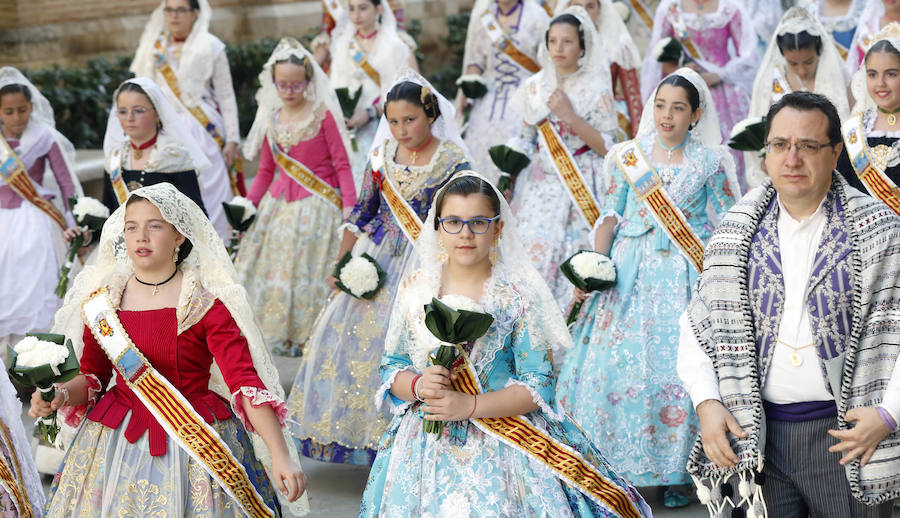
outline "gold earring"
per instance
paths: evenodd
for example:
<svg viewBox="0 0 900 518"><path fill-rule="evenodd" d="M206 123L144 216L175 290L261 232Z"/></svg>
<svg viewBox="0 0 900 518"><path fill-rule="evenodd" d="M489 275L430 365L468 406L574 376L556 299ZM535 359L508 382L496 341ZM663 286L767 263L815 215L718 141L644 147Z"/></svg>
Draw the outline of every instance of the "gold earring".
<svg viewBox="0 0 900 518"><path fill-rule="evenodd" d="M178 257L180 250L180 246L176 246L174 250L173 257L173 262L176 263L178 262Z"/></svg>
<svg viewBox="0 0 900 518"><path fill-rule="evenodd" d="M449 255L443 244L439 242L440 249L438 255L438 259L441 264L447 264L449 261Z"/></svg>

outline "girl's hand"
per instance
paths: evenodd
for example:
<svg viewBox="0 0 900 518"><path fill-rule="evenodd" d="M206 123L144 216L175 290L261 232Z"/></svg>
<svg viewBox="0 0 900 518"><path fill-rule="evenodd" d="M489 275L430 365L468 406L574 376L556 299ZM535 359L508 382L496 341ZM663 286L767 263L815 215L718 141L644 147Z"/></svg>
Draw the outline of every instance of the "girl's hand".
<svg viewBox="0 0 900 518"><path fill-rule="evenodd" d="M58 390L53 400L49 402L42 400L41 391L36 388L31 397L31 405L28 412L29 416L33 418L46 417L63 406L65 395L63 391Z"/></svg>
<svg viewBox="0 0 900 518"><path fill-rule="evenodd" d="M88 240L88 233L84 231L78 226L68 227L64 232L64 237L67 242L71 242L76 236L84 234L87 242Z"/></svg>
<svg viewBox="0 0 900 518"><path fill-rule="evenodd" d="M326 277L326 282L331 289L333 290L337 290L339 289L337 286L338 279L332 275L328 275L327 279Z"/></svg>
<svg viewBox="0 0 900 518"><path fill-rule="evenodd" d="M420 398L426 399L443 397L448 390L450 385L451 374L449 370L441 366L429 366L424 371L421 378L417 381L416 394Z"/></svg>
<svg viewBox="0 0 900 518"><path fill-rule="evenodd" d="M573 298L574 302L579 303L583 302L587 297L587 292L584 291L576 287L577 288L573 288Z"/></svg>
<svg viewBox="0 0 900 518"><path fill-rule="evenodd" d="M238 155L238 144L235 142L227 142L223 149L223 152L227 168L229 171L232 167Z"/></svg>
<svg viewBox="0 0 900 518"><path fill-rule="evenodd" d="M702 79L706 82L709 87L713 87L718 85L723 82L718 74L710 72L703 72L700 74Z"/></svg>
<svg viewBox="0 0 900 518"><path fill-rule="evenodd" d="M426 398L426 404L421 408L427 414L424 419L435 421L462 421L467 419L473 412L476 403L475 396L451 390L445 390L439 398L434 399Z"/></svg>
<svg viewBox="0 0 900 518"><path fill-rule="evenodd" d="M355 111L353 116L347 121L347 126L349 129L358 128L363 126L370 121L370 117L365 108L358 107Z"/></svg>
<svg viewBox="0 0 900 518"><path fill-rule="evenodd" d="M562 90L557 88L550 96L547 102L547 106L554 115L567 125L571 125L572 120L577 116L575 113L568 95Z"/></svg>
<svg viewBox="0 0 900 518"><path fill-rule="evenodd" d="M307 485L307 478L298 465L289 456L273 457L272 473L275 484L288 501L292 502L298 499L304 492Z"/></svg>

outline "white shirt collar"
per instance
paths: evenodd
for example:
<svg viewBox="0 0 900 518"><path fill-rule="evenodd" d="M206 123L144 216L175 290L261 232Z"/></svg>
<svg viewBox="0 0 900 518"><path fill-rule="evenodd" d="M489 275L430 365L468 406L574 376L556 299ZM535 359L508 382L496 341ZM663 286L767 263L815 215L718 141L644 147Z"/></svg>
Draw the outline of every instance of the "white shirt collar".
<svg viewBox="0 0 900 518"><path fill-rule="evenodd" d="M827 192L815 212L807 218L802 220L798 220L791 216L783 204L780 195L776 194L776 198L779 208L778 223L781 225L788 225L790 228L798 230L809 226L813 226L823 221L825 217L824 203L827 198Z"/></svg>

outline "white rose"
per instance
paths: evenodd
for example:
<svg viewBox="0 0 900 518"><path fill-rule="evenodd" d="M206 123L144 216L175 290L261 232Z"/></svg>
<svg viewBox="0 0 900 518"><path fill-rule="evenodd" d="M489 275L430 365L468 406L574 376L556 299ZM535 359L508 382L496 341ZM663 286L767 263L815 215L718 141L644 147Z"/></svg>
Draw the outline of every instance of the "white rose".
<svg viewBox="0 0 900 518"><path fill-rule="evenodd" d="M746 130L749 126L763 122L763 117L750 117L741 121L734 126L731 133L730 138L733 139L738 135Z"/></svg>
<svg viewBox="0 0 900 518"><path fill-rule="evenodd" d="M666 46L672 41L672 37L666 37L659 41L655 47L654 46L653 52L654 60L658 61L662 55Z"/></svg>
<svg viewBox="0 0 900 518"><path fill-rule="evenodd" d="M14 349L17 354L16 366L21 367L38 367L44 365L49 365L56 370L55 368L66 360L69 352L67 347L52 342L42 341L34 337L27 337L16 345Z"/></svg>
<svg viewBox="0 0 900 518"><path fill-rule="evenodd" d="M228 204L235 205L244 207L244 211L241 222L246 222L248 219L256 214L256 209L252 202L246 198L242 196L235 196Z"/></svg>
<svg viewBox="0 0 900 518"><path fill-rule="evenodd" d="M456 294L449 294L439 299L441 302L458 311L463 310L472 312L483 313L484 311L480 304L468 297Z"/></svg>
<svg viewBox="0 0 900 518"><path fill-rule="evenodd" d="M365 258L361 257L354 257L347 262L342 268L339 273L339 279L342 284L349 289L354 296L359 297L378 288L378 273L374 264Z"/></svg>
<svg viewBox="0 0 900 518"><path fill-rule="evenodd" d="M581 252L572 257L570 263L576 276L577 275L582 279L595 279L603 281L610 281L615 280L615 270L613 262L607 257L602 254L594 252Z"/></svg>
<svg viewBox="0 0 900 518"><path fill-rule="evenodd" d="M91 197L80 197L72 208L73 217L77 220L81 220L88 215L104 219L108 218L110 214L109 209L99 201Z"/></svg>

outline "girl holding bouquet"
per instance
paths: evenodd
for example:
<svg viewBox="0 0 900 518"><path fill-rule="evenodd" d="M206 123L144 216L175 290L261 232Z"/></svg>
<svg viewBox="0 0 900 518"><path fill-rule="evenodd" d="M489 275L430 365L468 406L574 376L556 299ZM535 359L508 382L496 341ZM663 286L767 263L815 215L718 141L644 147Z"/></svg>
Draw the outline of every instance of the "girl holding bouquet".
<svg viewBox="0 0 900 518"><path fill-rule="evenodd" d="M554 146L566 148L588 194L601 203L606 190L606 180L602 173L603 156L620 135L611 86L610 65L599 43L599 37L587 12L580 7L574 5L552 20L540 52L542 71L527 79L512 100L524 117L521 135L512 141L513 146L526 151L533 161L519 176L514 188L512 208L522 232L523 243L534 264L549 285L561 306L565 306L571 296L571 286L560 273L559 265L576 251L589 247L588 235L593 222L586 219L578 205L572 201L576 196L578 186L561 175L561 162L569 159L553 152ZM541 126L545 120L553 129L552 135L542 135Z"/></svg>
<svg viewBox="0 0 900 518"><path fill-rule="evenodd" d="M103 202L112 212L126 201L129 192L138 188L164 182L170 183L207 213L202 197L197 176L211 165L194 138L187 130L189 123L185 114L180 114L157 85L150 79L139 77L124 81L115 92L103 145L106 160Z"/></svg>
<svg viewBox="0 0 900 518"><path fill-rule="evenodd" d="M407 271L394 304L381 367L382 384L375 398L378 405L388 407L395 416L382 440L363 498L359 517L390 516L650 516L650 510L635 489L616 474L586 436L556 407L551 349L571 347L571 341L552 294L522 248L508 204L488 180L470 171L453 178L437 195L416 245L417 260ZM484 336L460 345L455 370L429 364L429 356L441 343L425 324L423 306L436 298L464 300L466 309L493 315L493 322ZM609 493L600 495L582 482L589 477L603 482ZM579 474L571 477L557 462L564 458L573 460ZM425 432L425 422L444 421L441 434Z"/></svg>
<svg viewBox="0 0 900 518"><path fill-rule="evenodd" d="M28 332L47 330L52 321L50 317L60 305L53 291L65 256L64 229L75 225L68 202L69 197L81 197L83 193L73 168L75 151L71 143L56 130L52 107L46 98L16 68L4 67L0 69L0 151L0 279L0 296L4 302L0 308L0 357L5 365L7 344L14 344Z"/></svg>
<svg viewBox="0 0 900 518"><path fill-rule="evenodd" d="M231 173L232 168L240 159L239 149L240 133L237 104L225 44L208 31L213 14L208 0L159 0L157 8L152 12L139 41L130 69L136 76L151 78L162 90L172 104L185 114L184 126L200 147L210 164L200 177L200 188L210 219L224 240L231 234L221 203L244 191L243 175L239 172Z"/></svg>
<svg viewBox="0 0 900 518"><path fill-rule="evenodd" d="M400 70L408 66L417 69L416 59L398 32L394 15L384 0L349 0L347 13L343 19L337 21L333 34L330 50L331 62L329 73L333 88L347 88L351 95L361 88L361 93L352 116L345 121L347 128L354 132L358 150L350 160L358 192L362 190L368 151L374 138L382 112L381 107L384 100L381 95Z"/></svg>
<svg viewBox="0 0 900 518"><path fill-rule="evenodd" d="M371 299L357 298L343 291L333 294L314 326L288 401L294 434L302 454L322 461L368 465L374 460L376 446L390 419L390 414L372 407L371 398L379 383L378 364L384 348L384 338L400 273L413 252L409 237L417 234L436 190L458 171L468 167L468 158L455 123L453 106L416 73L407 70L386 93L385 112L373 145L361 194L357 203L343 227L343 240L335 259L341 259L349 250L355 258L367 253L385 271L383 285ZM334 287L337 280L332 277L327 280Z"/></svg>
<svg viewBox="0 0 900 518"><path fill-rule="evenodd" d="M595 232L595 250L612 258L618 273L615 287L588 295L578 318L570 329L575 347L566 357L556 394L564 409L578 422L630 482L638 486L665 486L686 484L690 479L684 467L699 426L688 394L682 389L675 368L679 332L678 317L686 307L698 269L698 256L668 236L672 227L657 216L653 204L638 197L632 182L650 173L699 245L700 253L715 224L707 214L723 214L734 203L738 191L733 159L721 144L715 105L704 80L695 72L684 67L662 81L647 104L637 139L615 146L607 156L605 168L610 180L605 206ZM669 490L663 502L670 508L688 504L685 495Z"/></svg>
<svg viewBox="0 0 900 518"><path fill-rule="evenodd" d="M242 245L235 261L235 267L253 306L261 309L258 318L267 344L274 353L297 356L310 334L314 320L328 299L329 286L321 280L329 275L330 257L340 240L337 228L356 204L356 191L348 158L349 140L341 120L340 106L328 79L309 53L293 37L281 40L259 76L261 87L257 94L257 115L244 146L244 155L250 159L260 154L260 167L247 198L259 208L254 224L242 239ZM273 181L276 168L280 175Z"/></svg>
<svg viewBox="0 0 900 518"><path fill-rule="evenodd" d="M54 325L74 341L82 373L59 386L52 402L44 402L37 391L32 398L30 414L36 418L60 409L62 442L71 445L51 488L46 516L134 516L143 515L233 517L264 507L280 517L282 504L300 515L307 511L305 499L299 499L307 482L282 424L286 413L278 375L231 262L214 228L198 206L167 182L133 190L125 204L110 216L103 228L96 259L77 276Z"/></svg>

